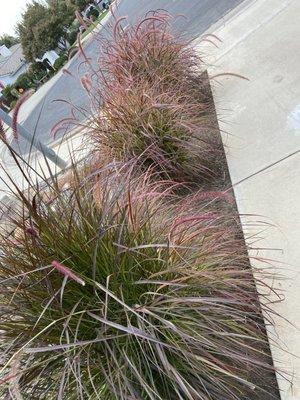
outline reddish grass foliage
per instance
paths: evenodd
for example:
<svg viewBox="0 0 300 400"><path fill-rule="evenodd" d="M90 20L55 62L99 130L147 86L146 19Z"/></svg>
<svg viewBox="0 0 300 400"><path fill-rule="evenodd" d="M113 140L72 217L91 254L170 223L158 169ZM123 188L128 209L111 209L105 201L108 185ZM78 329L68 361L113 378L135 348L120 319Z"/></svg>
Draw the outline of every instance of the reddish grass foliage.
<svg viewBox="0 0 300 400"><path fill-rule="evenodd" d="M102 53L99 59L99 68L91 73L90 78L85 76L81 84L90 92L94 103L99 101L99 111L94 118L92 136L96 150L104 160L134 161L141 171L151 166L164 177L188 182L211 181L221 174L220 156L222 152L221 142L214 118L214 109L210 93L207 75L204 73L205 67L201 59L187 43L171 34L170 25L173 17L165 13L154 13L133 26L121 27L127 22L122 18L116 21L110 40L99 39Z"/></svg>
<svg viewBox="0 0 300 400"><path fill-rule="evenodd" d="M47 399L160 400L268 400L273 398L274 372L262 311L268 324L273 323L270 303L259 303L258 294L263 298L268 287L264 283L265 271L257 269L254 279L232 199L226 190L192 192L190 182L210 182L219 178L224 165L220 138L216 128L207 77L203 72L204 65L188 44L172 36L170 28L172 17L165 13L151 13L136 25L123 28L124 18L117 20L109 42L102 41L103 51L98 70L81 78L82 86L90 92L94 107L99 106L92 130L96 158L103 167L83 165L80 171L73 165L66 180L52 176L41 185L31 184L27 195L12 181L18 205L9 216L14 235L4 232L1 238L0 265L0 308L1 342L0 394L5 398ZM61 123L75 123L74 113ZM15 124L23 98L16 107L14 119ZM53 129L53 136L62 128L58 123Z"/></svg>
<svg viewBox="0 0 300 400"><path fill-rule="evenodd" d="M0 256L2 356L2 382L0 392L4 397L13 389L27 398L54 398L75 399L80 398L165 400L170 399L268 399L268 375L273 369L255 283L241 239L235 219L213 209L196 194L181 198L173 190L179 185L165 181L155 183L151 174L135 178L105 171L104 179L99 171L97 177L101 195L95 203L95 176L84 179L74 170L74 189L51 193L46 201L44 193L36 190L33 200L23 201L24 209L12 218L12 222L19 231L17 238L2 237L3 244ZM265 290L261 280L257 280L257 287ZM272 317L266 306L264 315Z"/></svg>

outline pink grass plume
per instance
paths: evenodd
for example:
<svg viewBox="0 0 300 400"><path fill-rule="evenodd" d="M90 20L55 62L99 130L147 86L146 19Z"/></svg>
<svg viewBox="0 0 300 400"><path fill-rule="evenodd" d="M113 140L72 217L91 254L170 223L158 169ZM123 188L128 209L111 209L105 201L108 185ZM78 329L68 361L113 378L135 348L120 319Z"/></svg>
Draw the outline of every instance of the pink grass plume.
<svg viewBox="0 0 300 400"><path fill-rule="evenodd" d="M29 227L27 228L26 228L25 232L33 237L38 237L38 231L33 227Z"/></svg>
<svg viewBox="0 0 300 400"><path fill-rule="evenodd" d="M83 286L85 286L85 284L84 280L83 280L75 274L68 268L63 265L57 261L53 260L55 261L52 261L51 266L55 268L56 270L65 276L69 278Z"/></svg>
<svg viewBox="0 0 300 400"><path fill-rule="evenodd" d="M29 90L23 94L17 101L13 111L12 120L12 126L13 134L15 139L18 139L17 125L18 121L19 112L22 106L27 100L34 92L33 90Z"/></svg>
<svg viewBox="0 0 300 400"><path fill-rule="evenodd" d="M62 73L70 76L74 78L74 76L68 69L64 68L62 69Z"/></svg>
<svg viewBox="0 0 300 400"><path fill-rule="evenodd" d="M77 10L75 11L75 15L77 19L80 23L85 29L88 29L88 26L86 22L83 18L81 13Z"/></svg>
<svg viewBox="0 0 300 400"><path fill-rule="evenodd" d="M5 140L6 138L5 130L4 127L3 122L0 118L0 134L1 138Z"/></svg>
<svg viewBox="0 0 300 400"><path fill-rule="evenodd" d="M197 198L200 200L217 200L222 199L229 202L230 203L234 203L234 199L232 195L229 193L225 191L205 191L207 192L202 192L197 194Z"/></svg>
<svg viewBox="0 0 300 400"><path fill-rule="evenodd" d="M3 124L3 122L0 118L0 137L1 135L2 139L5 139L6 138L5 131ZM5 87L4 85L1 81L0 84L0 93Z"/></svg>

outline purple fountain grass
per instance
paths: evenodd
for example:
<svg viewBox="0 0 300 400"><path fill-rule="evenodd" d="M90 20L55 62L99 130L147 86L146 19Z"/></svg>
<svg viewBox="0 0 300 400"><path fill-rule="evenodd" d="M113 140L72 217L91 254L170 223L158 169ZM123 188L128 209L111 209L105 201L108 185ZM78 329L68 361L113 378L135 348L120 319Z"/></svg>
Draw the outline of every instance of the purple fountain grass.
<svg viewBox="0 0 300 400"><path fill-rule="evenodd" d="M38 233L38 231L33 227L31 226L25 229L25 233L31 235L33 237L37 238L39 236Z"/></svg>
<svg viewBox="0 0 300 400"><path fill-rule="evenodd" d="M112 176L107 170L94 172L83 180L75 169L73 189L53 193L49 203L38 189L34 194L34 206L30 200L23 204L27 211L22 212L11 221L26 232L19 236L17 245L10 244L10 238L3 237L0 256L1 306L2 363L0 393L6 397L12 377L17 378L19 391L25 398L42 397L71 399L86 396L112 400L116 398L173 399L268 399L274 383L268 376L274 372L257 291L266 289L260 276L264 271L257 270L258 279L254 281L242 239L238 236L235 218L210 208L206 200L200 200L197 192L181 199L177 193L177 183L155 181L149 172L137 178L133 175L120 174L112 167ZM30 240L26 234L27 221L17 219L29 214L32 228L38 232L38 240ZM13 359L20 358L17 376L13 373ZM94 200L95 178L102 195ZM267 319L272 320L271 311L267 305L264 310Z"/></svg>
<svg viewBox="0 0 300 400"><path fill-rule="evenodd" d="M85 286L85 284L84 280L83 280L71 271L71 270L60 263L58 261L54 260L53 262L52 260L51 266L53 267L62 274L66 277L78 283L83 286Z"/></svg>
<svg viewBox="0 0 300 400"><path fill-rule="evenodd" d="M133 26L123 27L126 18L116 20L110 41L100 40L104 53L96 70L85 54L79 37L78 46L90 73L83 76L80 83L91 95L94 108L99 110L91 126L95 151L91 165L70 166L66 185L53 176L41 185L31 184L27 194L15 185L13 190L22 209L15 208L9 216L13 234L1 234L0 265L0 309L1 340L0 395L7 399L10 395L27 398L73 399L218 400L276 400L274 367L269 349L265 321L272 325L273 313L269 303L259 303L259 295L271 289L264 282L266 270L258 268L254 280L233 199L229 192L217 189L195 192L192 183L216 181L220 174L221 141L214 123L203 62L185 42L170 33L171 15L153 12ZM75 111L52 128L53 137L67 125L76 123ZM14 116L16 126L20 106L25 100L21 99Z"/></svg>
<svg viewBox="0 0 300 400"><path fill-rule="evenodd" d="M0 136L2 140L6 140L6 133L4 127L3 122L0 118Z"/></svg>
<svg viewBox="0 0 300 400"><path fill-rule="evenodd" d="M88 29L88 26L86 22L83 18L81 14L77 9L75 12L75 15L77 19L80 23L85 29Z"/></svg>
<svg viewBox="0 0 300 400"><path fill-rule="evenodd" d="M202 182L217 179L220 175L220 156L222 149L218 130L213 121L214 117L213 105L208 88L208 78L204 73L205 65L188 43L171 35L170 26L172 18L169 14L163 12L150 14L133 26L122 27L126 19L122 17L116 21L110 39L98 38L102 53L99 62L98 68L92 67L81 49L82 53L91 69L90 75L85 75L82 80L82 85L90 95L93 103L93 109L98 109L91 127L94 146L100 157L110 161L116 160L125 162L132 161L137 162L137 170L143 171L152 166L163 177L183 182Z"/></svg>
<svg viewBox="0 0 300 400"><path fill-rule="evenodd" d="M15 139L18 139L17 122L18 122L19 114L20 110L22 106L33 93L33 90L28 90L18 99L15 106L13 110L12 122L12 126L13 134Z"/></svg>

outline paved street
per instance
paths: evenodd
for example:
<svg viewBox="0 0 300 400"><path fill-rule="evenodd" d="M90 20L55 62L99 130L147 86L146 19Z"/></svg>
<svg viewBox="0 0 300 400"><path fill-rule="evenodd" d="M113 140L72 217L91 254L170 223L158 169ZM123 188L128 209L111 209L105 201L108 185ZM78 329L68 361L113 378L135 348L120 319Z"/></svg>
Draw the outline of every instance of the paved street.
<svg viewBox="0 0 300 400"><path fill-rule="evenodd" d="M69 116L71 107L65 102L58 101L65 100L71 104L83 110L83 113L77 113L80 120L84 119L86 114L90 112L89 100L87 95L81 86L79 79L75 79L68 75L59 73L26 102L21 113L21 118L22 124L37 135L42 142L48 143L53 140L50 135L51 128L60 120ZM130 21L134 21L144 15L147 11L163 8L173 14L184 14L186 18L180 18L176 20L176 31L181 34L185 34L189 38L193 38L198 36L205 31L214 23L237 5L244 0L121 0L118 6L117 14L121 16L125 15L128 16ZM95 64L99 55L99 43L95 37L90 39L85 45L85 50L87 57L90 57ZM69 64L68 69L75 76L82 76L86 71L82 64L82 56L76 55ZM28 147L25 142L20 139L18 147L21 153L26 154ZM100 33L105 35L105 29Z"/></svg>

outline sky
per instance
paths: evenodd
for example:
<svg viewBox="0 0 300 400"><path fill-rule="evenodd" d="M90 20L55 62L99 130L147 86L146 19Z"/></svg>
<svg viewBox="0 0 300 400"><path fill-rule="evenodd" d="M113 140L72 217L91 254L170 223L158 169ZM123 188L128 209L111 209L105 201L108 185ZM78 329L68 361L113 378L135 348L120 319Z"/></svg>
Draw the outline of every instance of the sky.
<svg viewBox="0 0 300 400"><path fill-rule="evenodd" d="M31 2L28 0L0 0L0 35L5 33L13 35L15 34L14 29L16 23L20 20L22 12L24 11L26 3Z"/></svg>

